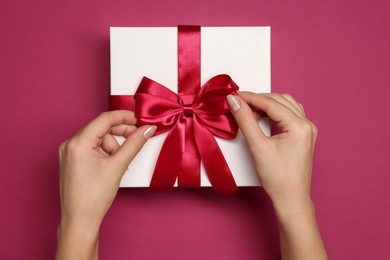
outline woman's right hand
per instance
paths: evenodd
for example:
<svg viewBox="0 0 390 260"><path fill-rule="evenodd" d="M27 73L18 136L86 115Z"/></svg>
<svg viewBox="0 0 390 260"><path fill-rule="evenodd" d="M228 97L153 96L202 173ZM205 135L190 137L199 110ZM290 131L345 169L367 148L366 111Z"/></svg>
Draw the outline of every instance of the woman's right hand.
<svg viewBox="0 0 390 260"><path fill-rule="evenodd" d="M227 100L232 112L246 140L254 161L255 167L262 185L273 203L279 225L282 259L328 259L327 255L316 220L313 205L310 194L311 175L312 171L313 152L317 134L317 128L305 116L304 107L288 94L258 94L247 92L240 92L238 96L228 95ZM258 124L259 112L266 113L277 125L280 129L280 133L269 137L264 134Z"/></svg>
<svg viewBox="0 0 390 260"><path fill-rule="evenodd" d="M249 148L254 160L255 167L264 188L275 205L307 202L310 200L310 187L313 153L317 132L316 127L305 117L305 113L302 105L295 100L291 95L271 93L272 94L258 94L247 92L240 92L238 96L228 96L228 102L231 104L232 112L248 144ZM272 121L276 122L281 132L270 137L265 136L258 124L258 115L252 111L261 111L267 114Z"/></svg>

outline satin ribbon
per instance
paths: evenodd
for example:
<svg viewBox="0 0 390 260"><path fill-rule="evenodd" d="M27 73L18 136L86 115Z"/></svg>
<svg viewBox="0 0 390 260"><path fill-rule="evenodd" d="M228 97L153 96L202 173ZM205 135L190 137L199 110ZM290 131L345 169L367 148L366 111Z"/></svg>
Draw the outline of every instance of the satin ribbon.
<svg viewBox="0 0 390 260"><path fill-rule="evenodd" d="M214 136L230 139L235 138L238 128L226 102L226 95L236 93L238 87L228 75L221 74L214 77L200 87L200 26L178 26L178 94L177 94L160 84L146 77L143 78L132 100L132 96L111 96L111 109L127 109L134 110L138 126L149 124L158 126L155 135L170 131L161 149L150 185L150 189L159 191L170 190L178 178L178 187L200 187L200 162L202 161L208 177L215 191L220 194L230 194L236 191L237 187L232 174Z"/></svg>

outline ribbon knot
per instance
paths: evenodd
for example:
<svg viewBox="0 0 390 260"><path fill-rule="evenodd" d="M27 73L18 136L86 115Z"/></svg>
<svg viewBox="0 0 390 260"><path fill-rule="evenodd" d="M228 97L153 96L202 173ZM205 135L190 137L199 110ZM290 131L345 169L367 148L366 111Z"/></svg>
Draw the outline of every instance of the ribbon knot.
<svg viewBox="0 0 390 260"><path fill-rule="evenodd" d="M179 102L182 106L184 115L187 117L192 117L194 112L193 108L195 96L193 95L183 95L179 94Z"/></svg>
<svg viewBox="0 0 390 260"><path fill-rule="evenodd" d="M192 117L193 115L193 107L191 106L186 105L188 106L183 106L183 112L186 117Z"/></svg>

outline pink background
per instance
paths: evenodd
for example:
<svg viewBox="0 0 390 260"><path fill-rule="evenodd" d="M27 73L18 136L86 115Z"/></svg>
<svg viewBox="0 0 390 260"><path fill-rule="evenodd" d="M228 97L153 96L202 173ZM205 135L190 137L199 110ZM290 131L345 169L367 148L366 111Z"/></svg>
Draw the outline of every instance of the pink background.
<svg viewBox="0 0 390 260"><path fill-rule="evenodd" d="M82 126L108 107L109 83L109 26L174 26L178 24L221 25L272 25L272 82L273 92L291 92L306 108L308 116L319 128L312 185L312 191L319 223L331 259L390 259L390 202L390 125L388 121L390 109L390 32L390 1L288 1L232 0L89 1L25 1L1 0L0 5L0 98L1 127L0 188L0 259L53 259L56 248L56 228L59 222L60 210L59 205L57 148L60 143L74 134ZM155 194L143 189L122 189L102 225L100 241L100 257L106 259L280 259L276 221L270 202L261 188L242 188L235 196L219 197L210 189L190 190L175 190L169 193Z"/></svg>

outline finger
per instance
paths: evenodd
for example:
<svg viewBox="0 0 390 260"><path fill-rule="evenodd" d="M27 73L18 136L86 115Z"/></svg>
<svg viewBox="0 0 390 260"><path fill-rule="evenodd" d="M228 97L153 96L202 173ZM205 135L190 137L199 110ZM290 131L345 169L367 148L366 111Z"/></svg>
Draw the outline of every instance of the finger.
<svg viewBox="0 0 390 260"><path fill-rule="evenodd" d="M303 106L295 100L293 96L287 93L282 94L280 95L282 96L286 99L298 109L300 113L304 116L305 114L303 108Z"/></svg>
<svg viewBox="0 0 390 260"><path fill-rule="evenodd" d="M267 138L264 134L260 128L252 110L245 101L236 95L227 95L227 101L234 117L247 142L249 149L254 153L258 147L262 146L257 144L264 142Z"/></svg>
<svg viewBox="0 0 390 260"><path fill-rule="evenodd" d="M305 111L303 105L300 103L298 103L298 104L301 109L301 110L305 117L306 117Z"/></svg>
<svg viewBox="0 0 390 260"><path fill-rule="evenodd" d="M116 139L115 139L113 135L109 134L106 134L103 138L103 143L102 141L101 147L107 154L112 155L116 153L119 150L120 146Z"/></svg>
<svg viewBox="0 0 390 260"><path fill-rule="evenodd" d="M264 94L273 98L287 107L297 114L299 116L303 117L303 115L300 110L299 106L294 104L294 103L289 100L290 98L291 96L289 98L288 96L288 94L268 93L270 94ZM287 96L289 99L288 99L286 98Z"/></svg>
<svg viewBox="0 0 390 260"><path fill-rule="evenodd" d="M157 128L156 126L145 125L139 128L127 137L125 141L116 153L111 159L115 165L121 169L120 173L121 177L131 162L138 153L142 148L146 142L155 132Z"/></svg>
<svg viewBox="0 0 390 260"><path fill-rule="evenodd" d="M282 131L285 132L289 125L295 121L299 116L289 108L283 104L279 102L273 98L264 94L257 94L250 92L239 92L239 96L249 105L265 112L270 118L272 120L277 123L277 124Z"/></svg>
<svg viewBox="0 0 390 260"><path fill-rule="evenodd" d="M94 137L101 138L110 131L112 127L122 124L135 125L136 123L136 119L132 111L124 110L115 110L117 111L104 112L102 113L81 130L80 135L90 137Z"/></svg>
<svg viewBox="0 0 390 260"><path fill-rule="evenodd" d="M100 146L96 148L96 151L100 156L105 157L105 158L110 156L111 155L107 153L107 152L102 149L102 146L101 148Z"/></svg>
<svg viewBox="0 0 390 260"><path fill-rule="evenodd" d="M123 124L116 126L112 127L110 133L115 135L127 137L128 136L136 130L138 128L134 125L128 125Z"/></svg>

